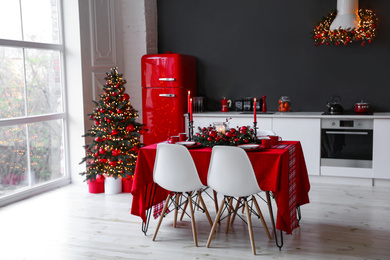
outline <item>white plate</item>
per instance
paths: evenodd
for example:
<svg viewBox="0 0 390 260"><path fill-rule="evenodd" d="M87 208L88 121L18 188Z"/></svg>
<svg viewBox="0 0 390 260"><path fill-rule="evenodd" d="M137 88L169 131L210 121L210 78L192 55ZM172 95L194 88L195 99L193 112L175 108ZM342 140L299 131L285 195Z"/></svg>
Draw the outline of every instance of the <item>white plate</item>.
<svg viewBox="0 0 390 260"><path fill-rule="evenodd" d="M259 147L261 145L255 144L242 144L244 145L239 145L237 146L243 149L255 149Z"/></svg>
<svg viewBox="0 0 390 260"><path fill-rule="evenodd" d="M191 146L196 144L196 142L192 141L183 141L181 142L176 142L176 144L178 144L186 146Z"/></svg>

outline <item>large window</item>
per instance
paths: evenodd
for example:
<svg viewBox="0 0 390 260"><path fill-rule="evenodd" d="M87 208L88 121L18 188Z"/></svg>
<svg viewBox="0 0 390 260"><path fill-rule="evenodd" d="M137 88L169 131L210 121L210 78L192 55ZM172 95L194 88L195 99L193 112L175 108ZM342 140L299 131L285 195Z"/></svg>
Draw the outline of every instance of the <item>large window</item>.
<svg viewBox="0 0 390 260"><path fill-rule="evenodd" d="M63 72L63 48L61 33L61 0L0 0L0 5L3 11L0 17L0 198L8 196L55 181L68 178L65 160L65 140L66 118Z"/></svg>

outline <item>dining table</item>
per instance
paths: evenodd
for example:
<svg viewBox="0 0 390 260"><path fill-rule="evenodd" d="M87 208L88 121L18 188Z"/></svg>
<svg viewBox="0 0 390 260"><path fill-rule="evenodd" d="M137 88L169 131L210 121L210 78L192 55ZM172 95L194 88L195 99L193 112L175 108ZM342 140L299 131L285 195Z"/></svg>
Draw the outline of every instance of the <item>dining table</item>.
<svg viewBox="0 0 390 260"><path fill-rule="evenodd" d="M293 230L299 227L299 221L297 215L297 209L303 205L309 203L309 194L310 186L307 169L301 144L299 141L282 141L268 149L260 149L246 150L251 163L258 183L261 190L272 193L277 207L276 222L276 229L283 231L287 234L292 234ZM157 147L157 143L143 147L139 150L131 193L133 197L131 210L131 214L138 216L142 218L143 224L150 220L150 216L146 214L154 205L158 205L165 200L169 192L156 184L153 180L153 171ZM192 147L188 147L202 183L207 187L207 177L212 149L211 147L203 147L199 145ZM237 172L237 178L239 178L239 172Z"/></svg>

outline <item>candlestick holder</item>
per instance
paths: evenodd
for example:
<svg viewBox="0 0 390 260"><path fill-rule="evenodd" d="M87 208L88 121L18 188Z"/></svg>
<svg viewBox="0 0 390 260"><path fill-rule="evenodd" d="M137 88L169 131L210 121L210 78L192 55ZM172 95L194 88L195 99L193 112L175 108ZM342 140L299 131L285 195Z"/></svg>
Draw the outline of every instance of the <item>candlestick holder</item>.
<svg viewBox="0 0 390 260"><path fill-rule="evenodd" d="M193 130L194 126L193 125L193 121L191 121L190 117L190 113L188 113L188 126L189 136L188 141L192 141L193 139Z"/></svg>
<svg viewBox="0 0 390 260"><path fill-rule="evenodd" d="M254 126L255 140L257 139L257 122L253 122Z"/></svg>

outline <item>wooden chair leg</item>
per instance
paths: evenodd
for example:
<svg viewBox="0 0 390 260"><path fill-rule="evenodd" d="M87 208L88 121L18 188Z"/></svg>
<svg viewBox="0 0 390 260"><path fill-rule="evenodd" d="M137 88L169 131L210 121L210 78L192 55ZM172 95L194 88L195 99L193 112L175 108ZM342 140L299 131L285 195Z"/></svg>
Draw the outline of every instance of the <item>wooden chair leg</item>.
<svg viewBox="0 0 390 260"><path fill-rule="evenodd" d="M167 198L161 215L154 235L152 241L154 241L156 237L161 224L162 220L163 219L168 207L169 202L171 198L171 194L169 194Z"/></svg>
<svg viewBox="0 0 390 260"><path fill-rule="evenodd" d="M178 211L178 207L177 205L179 204L180 194L178 193L176 193L176 201L175 199L176 203L175 207L174 220L173 227L176 228L177 222Z"/></svg>
<svg viewBox="0 0 390 260"><path fill-rule="evenodd" d="M268 228L266 224L262 213L255 197L256 196L252 196L252 198L254 202L255 206L259 216L260 216L261 221L265 231L269 239L271 239L271 236L269 232Z"/></svg>
<svg viewBox="0 0 390 260"><path fill-rule="evenodd" d="M191 220L193 235L194 241L196 248L198 245L197 241L197 237L195 221L194 211L192 203L191 194L187 195L189 196L188 201L189 201L189 205L191 214Z"/></svg>
<svg viewBox="0 0 390 260"><path fill-rule="evenodd" d="M246 212L247 216L248 228L250 239L252 250L253 254L256 255L255 243L254 240L252 226L251 218L250 214L249 207L247 200L246 199L244 200Z"/></svg>
<svg viewBox="0 0 390 260"><path fill-rule="evenodd" d="M231 221L231 225L233 225L235 218L236 217L238 208L241 203L241 198L240 196L238 200L235 208L234 211Z"/></svg>
<svg viewBox="0 0 390 260"><path fill-rule="evenodd" d="M187 200L184 206L183 210L181 214L180 220L181 222L186 211L186 209L188 205L188 200Z"/></svg>
<svg viewBox="0 0 390 260"><path fill-rule="evenodd" d="M216 227L220 219L222 213L223 207L225 203L225 198L223 198L223 199L220 205L221 205L217 214L211 230L209 236L206 246L208 249L210 246L210 244L213 236L215 232Z"/></svg>
<svg viewBox="0 0 390 260"><path fill-rule="evenodd" d="M226 231L225 229L226 234L228 233L230 224L231 212L233 201L233 197L230 197L229 201L228 214L226 226Z"/></svg>
<svg viewBox="0 0 390 260"><path fill-rule="evenodd" d="M210 216L207 208L201 195L201 192L199 191L197 191L199 200L201 204L204 209L205 213L211 227L212 227L213 223Z"/></svg>
<svg viewBox="0 0 390 260"><path fill-rule="evenodd" d="M215 212L216 212L220 211L218 210L217 193L214 189L213 191L214 199L215 208Z"/></svg>

